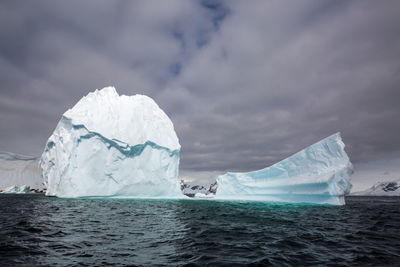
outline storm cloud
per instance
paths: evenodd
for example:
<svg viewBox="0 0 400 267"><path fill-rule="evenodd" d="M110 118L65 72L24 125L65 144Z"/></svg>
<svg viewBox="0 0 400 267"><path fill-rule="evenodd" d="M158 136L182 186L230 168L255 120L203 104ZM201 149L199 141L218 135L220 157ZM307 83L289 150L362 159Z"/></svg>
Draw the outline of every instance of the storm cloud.
<svg viewBox="0 0 400 267"><path fill-rule="evenodd" d="M181 167L182 171L247 171L266 167L323 138L340 131L351 159L356 164L398 156L400 152L400 32L400 1L250 1L168 1L1 1L0 9L0 149L25 154L40 155L46 141L64 112L90 91L113 84L121 94L146 94L153 98L173 121L182 146Z"/></svg>

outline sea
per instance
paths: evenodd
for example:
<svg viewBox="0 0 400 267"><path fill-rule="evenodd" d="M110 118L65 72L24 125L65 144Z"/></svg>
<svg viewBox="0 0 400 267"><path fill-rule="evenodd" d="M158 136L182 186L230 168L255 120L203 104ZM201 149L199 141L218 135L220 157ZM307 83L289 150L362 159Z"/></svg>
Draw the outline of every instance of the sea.
<svg viewBox="0 0 400 267"><path fill-rule="evenodd" d="M400 266L400 197L346 197L346 206L338 206L232 201L198 200L152 200L82 199L61 199L38 194L8 195L1 194L0 199L0 266L215 266Z"/></svg>

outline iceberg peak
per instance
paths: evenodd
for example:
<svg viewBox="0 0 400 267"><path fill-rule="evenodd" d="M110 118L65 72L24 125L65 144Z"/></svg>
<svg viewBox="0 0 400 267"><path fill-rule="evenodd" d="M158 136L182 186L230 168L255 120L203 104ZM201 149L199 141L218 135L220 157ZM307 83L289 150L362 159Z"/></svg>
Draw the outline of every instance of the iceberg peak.
<svg viewBox="0 0 400 267"><path fill-rule="evenodd" d="M84 125L89 131L101 133L105 137L112 140L114 139L131 144L144 144L147 142L152 142L171 150L179 150L180 146L179 141L175 133L172 122L156 103L153 99L147 96L138 94L133 96L119 95L114 87L106 87L100 90L97 89L81 99L74 107L66 111L63 116L71 120L73 125Z"/></svg>

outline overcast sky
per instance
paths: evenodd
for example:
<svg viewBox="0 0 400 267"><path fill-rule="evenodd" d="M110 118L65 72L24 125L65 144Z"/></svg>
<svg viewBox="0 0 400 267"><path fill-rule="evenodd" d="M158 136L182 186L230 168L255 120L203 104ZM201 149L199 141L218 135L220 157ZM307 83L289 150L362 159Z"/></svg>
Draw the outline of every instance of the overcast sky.
<svg viewBox="0 0 400 267"><path fill-rule="evenodd" d="M246 171L264 168L325 137L340 131L351 159L355 166L400 156L400 1L323 1L100 1L9 1L0 2L0 150L39 156L62 114L90 91L113 84L120 94L146 94L153 98L172 120L181 143L181 170L186 171Z"/></svg>

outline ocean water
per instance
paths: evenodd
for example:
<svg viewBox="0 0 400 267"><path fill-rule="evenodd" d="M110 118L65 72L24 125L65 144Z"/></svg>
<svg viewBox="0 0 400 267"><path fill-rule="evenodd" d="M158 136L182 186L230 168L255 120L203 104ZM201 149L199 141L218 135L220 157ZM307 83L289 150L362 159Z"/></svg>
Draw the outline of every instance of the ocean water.
<svg viewBox="0 0 400 267"><path fill-rule="evenodd" d="M0 195L0 266L25 266L124 265L210 266L219 265L233 266L254 265L273 265L282 266L315 265L400 266L400 197L348 197L346 206L328 206L283 204L255 202L232 202L201 200L138 200L64 199L52 198L41 195Z"/></svg>

